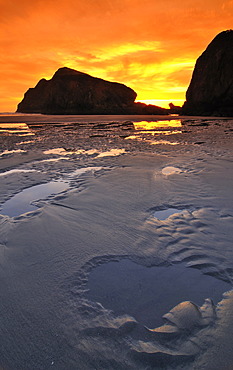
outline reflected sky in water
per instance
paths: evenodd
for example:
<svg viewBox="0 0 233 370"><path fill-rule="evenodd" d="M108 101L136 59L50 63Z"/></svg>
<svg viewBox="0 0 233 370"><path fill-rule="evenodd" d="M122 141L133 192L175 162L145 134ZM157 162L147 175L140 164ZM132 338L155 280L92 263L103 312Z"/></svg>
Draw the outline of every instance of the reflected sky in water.
<svg viewBox="0 0 233 370"><path fill-rule="evenodd" d="M162 169L162 173L163 175L167 175L167 176L169 175L178 174L182 172L183 171L179 168L171 166L168 166Z"/></svg>
<svg viewBox="0 0 233 370"><path fill-rule="evenodd" d="M147 121L133 122L134 126L136 130L154 130L158 128L167 127L182 127L181 120L177 120L173 119L175 120L170 120L152 121Z"/></svg>
<svg viewBox="0 0 233 370"><path fill-rule="evenodd" d="M65 190L69 187L68 183L64 181L52 181L48 183L36 185L29 188L25 189L21 192L17 194L3 204L2 208L0 212L1 214L10 216L11 217L15 217L25 213L33 211L38 208L32 202L37 200L46 198L53 194L57 194Z"/></svg>
<svg viewBox="0 0 233 370"><path fill-rule="evenodd" d="M36 172L40 172L33 169L30 170L26 169L11 169L13 170L9 170L2 173L0 173L0 176L6 176L17 173L25 173Z"/></svg>
<svg viewBox="0 0 233 370"><path fill-rule="evenodd" d="M18 143L15 144L17 145L20 146L18 145L23 145L32 143L36 142L33 140L27 140L29 141L25 141Z"/></svg>
<svg viewBox="0 0 233 370"><path fill-rule="evenodd" d="M197 269L186 268L185 264L180 264L169 266L161 266L145 267L126 259L118 262L111 262L105 263L94 268L90 273L87 285L87 291L85 295L88 299L101 303L106 308L112 310L118 315L122 315L126 314L131 315L143 324L153 328L163 324L162 316L182 301L190 301L202 306L205 298L212 298L215 304L221 299L223 293L231 288L231 285L225 282L203 274Z"/></svg>
<svg viewBox="0 0 233 370"><path fill-rule="evenodd" d="M110 156L117 156L125 153L125 149L110 149L109 151L103 152L99 154L98 154L97 158L105 157Z"/></svg>
<svg viewBox="0 0 233 370"><path fill-rule="evenodd" d="M15 150L6 150L0 153L0 156L11 155L9 154L20 153L26 153L26 151L24 150L19 149Z"/></svg>
<svg viewBox="0 0 233 370"><path fill-rule="evenodd" d="M177 145L180 143L176 142L171 142L167 140L158 140L150 143L152 144L150 145Z"/></svg>
<svg viewBox="0 0 233 370"><path fill-rule="evenodd" d="M137 131L138 134L149 134L154 136L155 135L163 134L164 135L169 135L182 133L182 131L178 130L155 130L157 131L151 130L147 130L149 131Z"/></svg>
<svg viewBox="0 0 233 370"><path fill-rule="evenodd" d="M0 123L0 135L1 133L14 134L18 134L18 136L23 136L34 135L34 133L30 130L29 126L25 123Z"/></svg>
<svg viewBox="0 0 233 370"><path fill-rule="evenodd" d="M168 135L181 134L182 132L181 130L175 129L173 128L179 128L182 126L181 121L180 119L176 119L172 120L167 120L149 121L145 121L133 122L135 130L136 130L135 135L131 135L126 138L127 139L131 139L144 140L146 135L154 136L159 135ZM169 144L169 142L164 140L163 144ZM161 142L160 142L156 141L156 143L163 143Z"/></svg>
<svg viewBox="0 0 233 370"><path fill-rule="evenodd" d="M183 210L182 210L174 208L167 208L169 209L159 210L154 212L153 215L156 218L160 220L165 220L171 216L172 215L182 213L185 211Z"/></svg>
<svg viewBox="0 0 233 370"><path fill-rule="evenodd" d="M149 136L151 137L157 135L166 135L164 136L179 134L183 132L178 130L172 131L174 130L169 131L163 130L165 131L137 131L135 135L131 135L126 137L125 140L133 140L135 139L140 141L149 142L152 144L165 144L176 145L180 143L176 142L172 142L165 140L158 140L154 141L150 140L147 140ZM146 135L148 136L141 136L143 135L147 134Z"/></svg>

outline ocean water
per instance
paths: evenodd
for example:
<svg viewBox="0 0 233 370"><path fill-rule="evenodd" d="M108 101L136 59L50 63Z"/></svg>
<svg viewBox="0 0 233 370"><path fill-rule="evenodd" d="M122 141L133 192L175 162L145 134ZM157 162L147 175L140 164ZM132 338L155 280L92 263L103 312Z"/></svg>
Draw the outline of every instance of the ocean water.
<svg viewBox="0 0 233 370"><path fill-rule="evenodd" d="M232 288L233 274L232 229L233 211L233 164L232 160L233 120L203 117L109 116L54 116L11 114L0 116L0 262L0 368L9 370L54 369L60 370L121 369L188 369L231 369L233 364L232 348L233 336L233 299ZM38 211L23 213L21 207L17 215L4 213L5 205L23 202L25 193L29 197L25 200Z"/></svg>

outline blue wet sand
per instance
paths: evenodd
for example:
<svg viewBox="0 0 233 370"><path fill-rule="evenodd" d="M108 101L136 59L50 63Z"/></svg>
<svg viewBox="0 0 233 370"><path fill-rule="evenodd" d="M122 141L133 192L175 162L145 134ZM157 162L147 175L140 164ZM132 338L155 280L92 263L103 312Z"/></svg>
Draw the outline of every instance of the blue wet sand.
<svg viewBox="0 0 233 370"><path fill-rule="evenodd" d="M118 315L127 314L131 315L144 325L151 327L155 327L159 326L163 323L162 316L175 306L184 301L191 301L200 306L204 303L204 298L211 298L215 304L220 301L224 292L231 289L231 285L214 277L208 275L204 275L200 270L186 267L182 264L178 264L166 267L162 266L146 267L135 263L129 260L122 260L119 262L111 262L103 264L93 269L90 274L87 286L89 290L85 295L88 299L99 302L106 308L113 310Z"/></svg>
<svg viewBox="0 0 233 370"><path fill-rule="evenodd" d="M1 214L10 216L11 217L15 217L28 212L36 210L38 208L34 205L30 203L34 201L45 198L53 194L56 194L65 190L68 188L68 184L64 181L51 181L51 182L44 184L37 185L23 190L23 191L17 194L3 204L2 208L0 212Z"/></svg>

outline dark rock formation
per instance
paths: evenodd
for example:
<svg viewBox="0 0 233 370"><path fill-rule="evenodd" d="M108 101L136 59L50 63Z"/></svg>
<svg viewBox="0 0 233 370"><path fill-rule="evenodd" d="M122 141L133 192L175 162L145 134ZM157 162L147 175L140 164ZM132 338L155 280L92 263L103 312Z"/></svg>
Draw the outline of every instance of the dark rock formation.
<svg viewBox="0 0 233 370"><path fill-rule="evenodd" d="M177 106L172 103L169 103L170 110L169 113L172 114L180 114L182 109L182 108L181 106Z"/></svg>
<svg viewBox="0 0 233 370"><path fill-rule="evenodd" d="M166 109L161 107L149 104L149 105L139 102L135 102L134 104L128 107L127 114L146 115L162 115L169 114L169 110Z"/></svg>
<svg viewBox="0 0 233 370"><path fill-rule="evenodd" d="M25 93L24 98L18 106L17 112L26 113L61 114L165 114L167 110L154 106L153 110L150 107L146 113L146 106L141 107L140 103L134 103L137 95L135 91L128 87L119 83L106 81L75 70L64 67L59 69L50 80L43 79L39 81L35 88L31 88Z"/></svg>
<svg viewBox="0 0 233 370"><path fill-rule="evenodd" d="M233 30L229 30L220 33L216 36L203 53L197 60L190 84L186 94L186 101L182 108L182 114L189 115L233 116Z"/></svg>
<svg viewBox="0 0 233 370"><path fill-rule="evenodd" d="M132 104L136 97L136 93L131 89L122 84L105 81L77 71L65 67L58 70L50 80L41 79L35 88L29 89L26 93L23 100L18 106L17 112L30 113L63 114L84 114L117 112L119 109L122 110Z"/></svg>

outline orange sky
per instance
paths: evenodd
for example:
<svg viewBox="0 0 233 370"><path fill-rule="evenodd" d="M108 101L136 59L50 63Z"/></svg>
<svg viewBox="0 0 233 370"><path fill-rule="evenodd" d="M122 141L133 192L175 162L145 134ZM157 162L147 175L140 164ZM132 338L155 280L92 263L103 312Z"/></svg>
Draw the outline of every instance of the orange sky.
<svg viewBox="0 0 233 370"><path fill-rule="evenodd" d="M109 80L123 83L134 89L138 94L138 100L152 100L159 105L165 105L169 102L180 104L184 99L194 65L196 59L217 33L227 29L233 28L233 0L222 1L216 0L99 0L0 0L0 112L15 111L17 105L22 98L25 91L30 87L34 87L38 80L44 77L50 79L56 70L60 67L67 66L89 74Z"/></svg>

